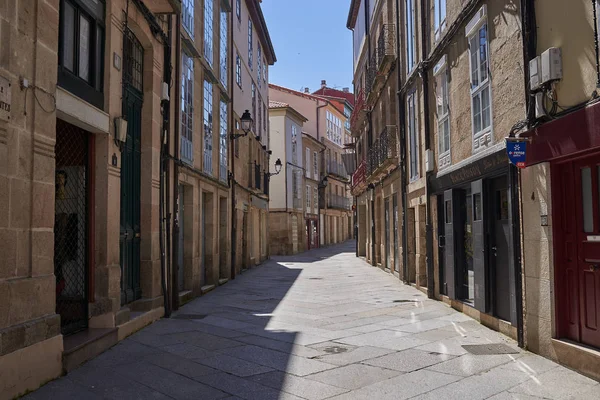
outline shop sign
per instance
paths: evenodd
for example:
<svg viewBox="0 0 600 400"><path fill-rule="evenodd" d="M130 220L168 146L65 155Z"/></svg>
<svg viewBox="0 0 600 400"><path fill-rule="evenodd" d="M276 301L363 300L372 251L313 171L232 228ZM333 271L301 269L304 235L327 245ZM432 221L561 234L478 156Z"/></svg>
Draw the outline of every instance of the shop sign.
<svg viewBox="0 0 600 400"><path fill-rule="evenodd" d="M526 158L527 142L523 141L507 141L506 148L509 160L514 165L519 168L525 168L526 164Z"/></svg>
<svg viewBox="0 0 600 400"><path fill-rule="evenodd" d="M5 77L0 76L0 120L6 121L10 119L11 105L11 86L8 79L4 78Z"/></svg>

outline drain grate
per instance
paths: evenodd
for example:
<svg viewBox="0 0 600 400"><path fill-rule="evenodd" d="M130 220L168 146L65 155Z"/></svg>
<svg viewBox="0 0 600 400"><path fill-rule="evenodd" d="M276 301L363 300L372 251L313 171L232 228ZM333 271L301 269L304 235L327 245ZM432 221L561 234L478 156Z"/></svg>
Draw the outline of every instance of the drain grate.
<svg viewBox="0 0 600 400"><path fill-rule="evenodd" d="M309 278L309 280L323 280L323 278L316 277L313 277Z"/></svg>
<svg viewBox="0 0 600 400"><path fill-rule="evenodd" d="M331 346L323 348L321 350L327 353L334 354L338 354L346 352L350 349L347 348L342 346Z"/></svg>
<svg viewBox="0 0 600 400"><path fill-rule="evenodd" d="M417 300L408 300L404 299L402 300L393 300L394 303L411 303L420 302Z"/></svg>
<svg viewBox="0 0 600 400"><path fill-rule="evenodd" d="M205 318L208 315L200 314L178 314L172 317L172 318L176 319L189 320L196 320Z"/></svg>
<svg viewBox="0 0 600 400"><path fill-rule="evenodd" d="M463 345L462 347L470 353L474 355L491 355L512 354L516 354L520 352L505 344L501 343L493 343L491 344L469 345Z"/></svg>

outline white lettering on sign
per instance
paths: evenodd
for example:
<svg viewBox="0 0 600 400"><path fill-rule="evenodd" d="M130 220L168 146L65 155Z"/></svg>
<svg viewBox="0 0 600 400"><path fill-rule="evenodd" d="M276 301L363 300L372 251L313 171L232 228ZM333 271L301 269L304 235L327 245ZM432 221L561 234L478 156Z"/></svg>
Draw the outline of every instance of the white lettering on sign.
<svg viewBox="0 0 600 400"><path fill-rule="evenodd" d="M11 103L11 88L9 80L1 76L0 77L0 120L6 121L10 119Z"/></svg>

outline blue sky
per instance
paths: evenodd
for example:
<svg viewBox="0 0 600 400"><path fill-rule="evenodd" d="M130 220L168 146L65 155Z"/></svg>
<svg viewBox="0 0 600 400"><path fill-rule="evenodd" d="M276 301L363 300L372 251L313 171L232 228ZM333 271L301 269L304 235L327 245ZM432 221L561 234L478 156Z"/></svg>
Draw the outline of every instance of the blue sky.
<svg viewBox="0 0 600 400"><path fill-rule="evenodd" d="M346 24L350 0L263 0L262 7L278 61L269 70L269 82L297 90L307 87L313 92L319 88L321 80L326 79L328 87L349 87L352 92L352 32L346 28Z"/></svg>

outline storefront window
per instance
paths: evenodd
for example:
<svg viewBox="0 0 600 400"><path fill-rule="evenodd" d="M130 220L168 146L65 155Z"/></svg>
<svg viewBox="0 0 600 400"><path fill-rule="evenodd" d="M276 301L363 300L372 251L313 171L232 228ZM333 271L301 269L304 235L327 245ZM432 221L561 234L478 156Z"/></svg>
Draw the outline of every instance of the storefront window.
<svg viewBox="0 0 600 400"><path fill-rule="evenodd" d="M463 300L472 303L474 302L474 279L473 256L473 197L471 194L471 189L467 189L465 192L465 208L464 219L465 223L464 228L464 255L463 278Z"/></svg>

